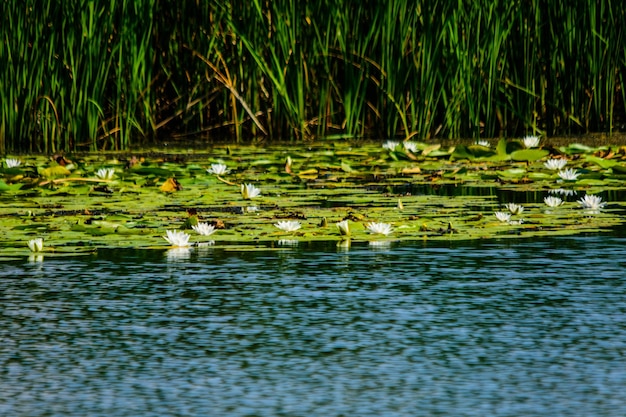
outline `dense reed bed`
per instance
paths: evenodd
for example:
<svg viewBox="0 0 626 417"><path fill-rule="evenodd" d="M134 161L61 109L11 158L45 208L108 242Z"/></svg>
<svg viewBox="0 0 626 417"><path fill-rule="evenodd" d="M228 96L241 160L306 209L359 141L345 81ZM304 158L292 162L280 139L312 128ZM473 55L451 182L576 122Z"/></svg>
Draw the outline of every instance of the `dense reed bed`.
<svg viewBox="0 0 626 417"><path fill-rule="evenodd" d="M326 0L303 2L293 0L236 2L223 0L211 1L140 0L49 2L3 0L0 53L0 151L118 150L159 140L192 137L245 141L258 137L300 140L322 137L428 138L513 136L532 133L550 135L621 130L626 118L624 107L626 13L620 1L574 0L567 4L529 0L387 1Z"/></svg>

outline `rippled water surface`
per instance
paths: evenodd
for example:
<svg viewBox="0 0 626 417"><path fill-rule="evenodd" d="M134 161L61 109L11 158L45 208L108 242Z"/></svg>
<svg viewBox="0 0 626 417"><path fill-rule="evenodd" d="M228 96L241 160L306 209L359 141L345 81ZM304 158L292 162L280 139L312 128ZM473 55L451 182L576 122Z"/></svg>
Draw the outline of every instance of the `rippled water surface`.
<svg viewBox="0 0 626 417"><path fill-rule="evenodd" d="M195 248L188 252L140 251L102 251L90 257L33 259L0 264L0 364L0 415L15 416L419 416L626 416L626 238L599 236L527 241L441 245L352 246L349 250L339 250L333 245L302 245L280 249L238 250Z"/></svg>

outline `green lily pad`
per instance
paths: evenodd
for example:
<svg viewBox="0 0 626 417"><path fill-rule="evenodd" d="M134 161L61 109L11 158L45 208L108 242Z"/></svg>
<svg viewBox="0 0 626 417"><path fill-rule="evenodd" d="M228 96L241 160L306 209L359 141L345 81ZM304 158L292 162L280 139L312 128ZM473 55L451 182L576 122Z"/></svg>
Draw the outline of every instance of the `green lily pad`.
<svg viewBox="0 0 626 417"><path fill-rule="evenodd" d="M536 161L545 157L550 154L547 150L539 149L524 149L515 151L510 154L511 159L515 161L524 161L531 162Z"/></svg>

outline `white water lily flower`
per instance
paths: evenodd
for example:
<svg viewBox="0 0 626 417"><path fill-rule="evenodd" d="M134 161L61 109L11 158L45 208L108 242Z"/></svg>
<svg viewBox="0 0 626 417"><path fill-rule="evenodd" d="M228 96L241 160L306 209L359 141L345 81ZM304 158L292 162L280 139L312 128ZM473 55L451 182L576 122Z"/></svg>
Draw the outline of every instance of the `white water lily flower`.
<svg viewBox="0 0 626 417"><path fill-rule="evenodd" d="M381 234L386 235L390 234L392 231L392 227L390 224L386 223L370 222L365 225L368 230L373 233Z"/></svg>
<svg viewBox="0 0 626 417"><path fill-rule="evenodd" d="M525 137L522 139L524 146L527 148L531 148L538 147L540 142L540 138L537 136L533 135L529 135Z"/></svg>
<svg viewBox="0 0 626 417"><path fill-rule="evenodd" d="M9 168L13 168L17 167L21 165L21 161L18 159L11 158L7 158L6 160L5 158L6 167Z"/></svg>
<svg viewBox="0 0 626 417"><path fill-rule="evenodd" d="M26 243L31 251L36 253L44 251L43 250L43 239L41 238L38 238L30 240Z"/></svg>
<svg viewBox="0 0 626 417"><path fill-rule="evenodd" d="M338 228L341 235L345 236L349 236L350 234L349 224L348 220L343 220L343 221L336 223L336 227Z"/></svg>
<svg viewBox="0 0 626 417"><path fill-rule="evenodd" d="M558 172L558 175L561 179L569 181L573 181L577 179L580 174L574 169L569 168L569 169L562 170Z"/></svg>
<svg viewBox="0 0 626 417"><path fill-rule="evenodd" d="M607 204L606 202L602 202L602 198L596 195L591 195L587 194L577 202L585 209L598 210L603 208Z"/></svg>
<svg viewBox="0 0 626 417"><path fill-rule="evenodd" d="M383 143L382 147L385 149L392 150L394 150L399 144L399 142L390 140Z"/></svg>
<svg viewBox="0 0 626 417"><path fill-rule="evenodd" d="M251 184L242 184L241 187L241 194L244 199L251 199L259 196L261 192L260 189Z"/></svg>
<svg viewBox="0 0 626 417"><path fill-rule="evenodd" d="M520 205L513 203L509 203L504 206L512 213L510 214L520 214L524 211L524 207Z"/></svg>
<svg viewBox="0 0 626 417"><path fill-rule="evenodd" d="M211 168L210 168L206 170L209 174L222 175L226 174L230 171L229 170L225 164L219 163L215 163L217 164L211 164Z"/></svg>
<svg viewBox="0 0 626 417"><path fill-rule="evenodd" d="M561 198L553 196L548 196L544 198L544 202L547 206L552 207L557 207L563 204L563 200Z"/></svg>
<svg viewBox="0 0 626 417"><path fill-rule="evenodd" d="M274 224L274 226L284 231L289 232L293 232L301 228L301 223L297 221L279 221L278 223Z"/></svg>
<svg viewBox="0 0 626 417"><path fill-rule="evenodd" d="M478 140L474 143L477 145L486 147L490 147L490 142L488 140L484 140L484 139L482 140Z"/></svg>
<svg viewBox="0 0 626 417"><path fill-rule="evenodd" d="M414 142L410 141L404 141L403 144L404 148L408 151L412 153L417 153L418 151L418 144Z"/></svg>
<svg viewBox="0 0 626 417"><path fill-rule="evenodd" d="M105 180L110 180L114 178L115 173L114 169L108 168L110 169L104 168L100 168L102 169L97 170L95 174L97 178Z"/></svg>
<svg viewBox="0 0 626 417"><path fill-rule="evenodd" d="M192 229L198 233L199 234L204 236L208 236L215 232L215 226L207 223L203 223L201 222L196 225L192 225Z"/></svg>
<svg viewBox="0 0 626 417"><path fill-rule="evenodd" d="M498 220L502 222L509 222L511 217L511 215L510 213L502 212L496 211L498 212L494 212L495 215Z"/></svg>
<svg viewBox="0 0 626 417"><path fill-rule="evenodd" d="M562 170L565 166L567 164L567 160L565 159L550 159L543 163L545 167L551 170Z"/></svg>
<svg viewBox="0 0 626 417"><path fill-rule="evenodd" d="M174 247L186 247L190 246L189 241L190 235L182 231L171 230L167 230L166 233L167 235L162 237L167 241Z"/></svg>

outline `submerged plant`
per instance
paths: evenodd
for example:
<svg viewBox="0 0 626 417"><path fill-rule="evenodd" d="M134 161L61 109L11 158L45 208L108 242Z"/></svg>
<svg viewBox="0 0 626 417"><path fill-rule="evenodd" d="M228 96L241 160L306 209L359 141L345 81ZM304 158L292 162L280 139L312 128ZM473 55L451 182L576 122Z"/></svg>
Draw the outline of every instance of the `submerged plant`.
<svg viewBox="0 0 626 417"><path fill-rule="evenodd" d="M274 226L284 231L289 232L293 232L301 228L301 223L297 221L279 221L278 223L274 224Z"/></svg>
<svg viewBox="0 0 626 417"><path fill-rule="evenodd" d="M242 184L241 187L241 194L244 199L251 199L259 196L261 193L260 189L251 184Z"/></svg>
<svg viewBox="0 0 626 417"><path fill-rule="evenodd" d="M210 224L201 222L196 225L191 225L192 229L198 233L200 235L204 236L208 236L214 233L215 231L215 226Z"/></svg>
<svg viewBox="0 0 626 417"><path fill-rule="evenodd" d="M166 236L162 237L167 241L174 247L181 247L181 248L190 246L189 241L190 235L182 231L170 230L166 230Z"/></svg>
<svg viewBox="0 0 626 417"><path fill-rule="evenodd" d="M392 227L391 225L387 223L377 222L370 222L365 225L368 230L372 233L378 234L389 235L392 231Z"/></svg>
<svg viewBox="0 0 626 417"><path fill-rule="evenodd" d="M35 238L37 239L28 240L27 245L31 251L31 252L38 253L43 251L43 239L41 238Z"/></svg>

